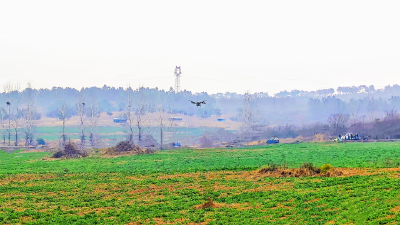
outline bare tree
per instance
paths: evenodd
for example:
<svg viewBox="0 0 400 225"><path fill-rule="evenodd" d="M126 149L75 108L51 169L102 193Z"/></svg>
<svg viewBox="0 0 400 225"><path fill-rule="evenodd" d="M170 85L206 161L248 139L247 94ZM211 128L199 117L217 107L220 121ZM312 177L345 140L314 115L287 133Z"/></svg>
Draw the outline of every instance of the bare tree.
<svg viewBox="0 0 400 225"><path fill-rule="evenodd" d="M163 149L164 141L164 127L166 124L168 120L168 116L166 112L164 97L163 95L160 95L160 99L161 103L158 107L158 115L159 123L158 125L160 129L160 147L161 151Z"/></svg>
<svg viewBox="0 0 400 225"><path fill-rule="evenodd" d="M385 120L389 120L396 119L398 116L398 114L396 110L394 109L396 108L391 108L393 109L387 110L384 111L385 115Z"/></svg>
<svg viewBox="0 0 400 225"><path fill-rule="evenodd" d="M77 101L77 107L78 115L80 119L80 133L81 131L80 139L81 143L80 144L80 150L82 150L84 149L85 141L85 121L86 117L85 110L85 100L83 92L83 90L82 89L78 96Z"/></svg>
<svg viewBox="0 0 400 225"><path fill-rule="evenodd" d="M257 131L259 127L258 125L261 123L261 112L259 106L260 98L260 94L258 93L253 94L255 95L251 95L249 91L246 91L244 95L243 96L243 104L241 112L243 114L241 115L245 130L248 131Z"/></svg>
<svg viewBox="0 0 400 225"><path fill-rule="evenodd" d="M3 135L3 144L5 144L6 136L6 132L5 125L4 121L5 117L7 114L6 110L4 108L0 108L1 123L2 127Z"/></svg>
<svg viewBox="0 0 400 225"><path fill-rule="evenodd" d="M130 85L128 85L127 92L127 100L125 116L126 116L129 130L128 141L132 143L133 145L133 137L134 131L133 133L133 128L135 125L134 117L133 98L133 91Z"/></svg>
<svg viewBox="0 0 400 225"><path fill-rule="evenodd" d="M36 94L37 94L35 90L34 91L30 82L27 85L25 98L26 104L26 108L24 111L25 127L24 131L25 135L25 145L28 146L33 144L35 126L36 126L35 122L36 104Z"/></svg>
<svg viewBox="0 0 400 225"><path fill-rule="evenodd" d="M62 148L64 148L67 138L65 130L65 125L68 118L68 114L67 116L68 110L67 99L66 99L64 91L60 92L62 93L57 93L58 95L58 99L57 103L59 114L60 112L59 118L62 122L62 132L61 139L62 143Z"/></svg>
<svg viewBox="0 0 400 225"><path fill-rule="evenodd" d="M136 121L138 129L138 139L139 145L141 144L143 135L143 123L145 122L146 106L146 100L145 89L144 87L140 87L138 90L137 102L136 103L137 106L135 114L136 116Z"/></svg>
<svg viewBox="0 0 400 225"><path fill-rule="evenodd" d="M348 106L349 104L350 118L350 123L354 124L355 123L359 120L357 119L359 114L359 104L357 100L351 99L350 98Z"/></svg>
<svg viewBox="0 0 400 225"><path fill-rule="evenodd" d="M6 103L8 107L8 121L9 123L7 131L8 131L8 135L9 145L11 145L11 130L13 129L15 133L15 140L14 145L18 147L18 134L20 115L20 107L19 109L21 96L20 93L20 87L19 83L13 84L9 82L3 86L7 97L7 101Z"/></svg>
<svg viewBox="0 0 400 225"><path fill-rule="evenodd" d="M349 115L345 114L338 113L332 115L328 118L328 122L334 133L334 135L337 135L345 131L346 125L349 119Z"/></svg>
<svg viewBox="0 0 400 225"><path fill-rule="evenodd" d="M251 103L252 97L249 91L246 91L243 97L243 122L246 129L247 130L249 130L251 128L253 120L253 111L251 107Z"/></svg>
<svg viewBox="0 0 400 225"><path fill-rule="evenodd" d="M89 140L92 147L93 148L95 148L97 143L96 136L98 121L98 116L99 112L97 104L94 97L92 96L89 101L88 103L89 107L88 106L89 125L90 129L89 130Z"/></svg>

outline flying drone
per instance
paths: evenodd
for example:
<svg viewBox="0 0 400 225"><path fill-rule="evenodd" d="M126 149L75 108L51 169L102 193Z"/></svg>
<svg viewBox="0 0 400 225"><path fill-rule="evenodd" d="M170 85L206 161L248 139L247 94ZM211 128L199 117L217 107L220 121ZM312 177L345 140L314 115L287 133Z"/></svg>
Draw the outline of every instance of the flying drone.
<svg viewBox="0 0 400 225"><path fill-rule="evenodd" d="M201 104L206 104L206 100L202 101L197 101L197 102L189 100L193 105L194 103L197 107L200 106L201 108Z"/></svg>

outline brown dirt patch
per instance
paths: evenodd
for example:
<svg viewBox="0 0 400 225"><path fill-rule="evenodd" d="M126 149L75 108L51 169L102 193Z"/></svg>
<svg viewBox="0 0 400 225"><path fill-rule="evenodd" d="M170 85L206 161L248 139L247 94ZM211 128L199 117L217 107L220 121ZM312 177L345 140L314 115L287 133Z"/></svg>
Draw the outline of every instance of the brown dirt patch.
<svg viewBox="0 0 400 225"><path fill-rule="evenodd" d="M104 213L106 213L102 211L106 211L112 208L110 207L101 207L99 208L89 209L89 208L82 210L78 212L78 215L82 216L91 212L95 212L97 214Z"/></svg>
<svg viewBox="0 0 400 225"><path fill-rule="evenodd" d="M61 160L59 158L45 157L43 157L42 160L45 161L52 161Z"/></svg>
<svg viewBox="0 0 400 225"><path fill-rule="evenodd" d="M24 216L19 219L24 223L35 221L37 220L35 219L34 221L33 217L28 216Z"/></svg>
<svg viewBox="0 0 400 225"><path fill-rule="evenodd" d="M163 220L165 219L161 218L155 217L157 218L153 218L153 221L157 223L155 224L175 224L179 223L178 224L183 223L188 220L186 219L180 218L175 220L171 222L165 221Z"/></svg>
<svg viewBox="0 0 400 225"><path fill-rule="evenodd" d="M146 178L142 177L131 176L127 176L126 179L130 179L138 181L144 180Z"/></svg>
<svg viewBox="0 0 400 225"><path fill-rule="evenodd" d="M308 201L304 202L306 203L310 203L315 202L320 200L320 198L318 198Z"/></svg>
<svg viewBox="0 0 400 225"><path fill-rule="evenodd" d="M26 153L41 152L47 152L45 150L41 149L34 149L30 150L25 150L18 153Z"/></svg>
<svg viewBox="0 0 400 225"><path fill-rule="evenodd" d="M222 203L217 203L212 200L212 199L209 199L209 200L202 204L193 206L198 210L208 208L222 208L220 207L229 208L234 208L240 210L244 210L251 209L253 208L250 203L234 203L230 204Z"/></svg>
<svg viewBox="0 0 400 225"><path fill-rule="evenodd" d="M195 205L195 208L199 210L201 209L212 208L219 208L220 206L220 204L213 202L214 201L210 198L209 200L204 203L200 205Z"/></svg>
<svg viewBox="0 0 400 225"><path fill-rule="evenodd" d="M264 171L260 172L262 176L271 177L305 177L309 176L324 177L340 177L357 176L355 175L363 176L376 175L374 174L386 173L396 171L400 171L400 168L386 168L380 169L358 168L334 168L324 174L322 173L317 173L310 171L305 168L299 169L296 168L292 169L280 169L280 168L274 171Z"/></svg>
<svg viewBox="0 0 400 225"><path fill-rule="evenodd" d="M397 206L391 209L391 211L398 212L400 211L400 205Z"/></svg>
<svg viewBox="0 0 400 225"><path fill-rule="evenodd" d="M23 182L35 180L39 180L52 179L56 177L52 174L15 174L17 175L12 175L2 179L0 179L0 185L6 185L11 182Z"/></svg>

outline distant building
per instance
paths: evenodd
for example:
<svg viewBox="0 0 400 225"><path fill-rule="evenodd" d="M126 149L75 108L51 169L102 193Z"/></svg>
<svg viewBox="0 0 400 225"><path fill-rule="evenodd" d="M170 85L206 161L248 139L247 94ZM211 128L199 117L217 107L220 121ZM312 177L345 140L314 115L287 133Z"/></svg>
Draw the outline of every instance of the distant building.
<svg viewBox="0 0 400 225"><path fill-rule="evenodd" d="M170 120L175 121L182 121L182 118L172 118L171 116Z"/></svg>
<svg viewBox="0 0 400 225"><path fill-rule="evenodd" d="M114 123L123 123L127 122L127 119L123 118L115 118L113 119Z"/></svg>
<svg viewBox="0 0 400 225"><path fill-rule="evenodd" d="M221 122L225 122L225 119L218 118L217 121Z"/></svg>

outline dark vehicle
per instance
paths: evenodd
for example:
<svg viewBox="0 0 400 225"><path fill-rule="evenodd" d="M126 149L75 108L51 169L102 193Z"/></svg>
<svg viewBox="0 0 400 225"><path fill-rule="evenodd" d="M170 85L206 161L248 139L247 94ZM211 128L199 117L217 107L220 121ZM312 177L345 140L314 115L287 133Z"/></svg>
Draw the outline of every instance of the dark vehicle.
<svg viewBox="0 0 400 225"><path fill-rule="evenodd" d="M274 137L270 138L268 141L267 139L267 144L275 144L279 143L279 139L277 137Z"/></svg>

